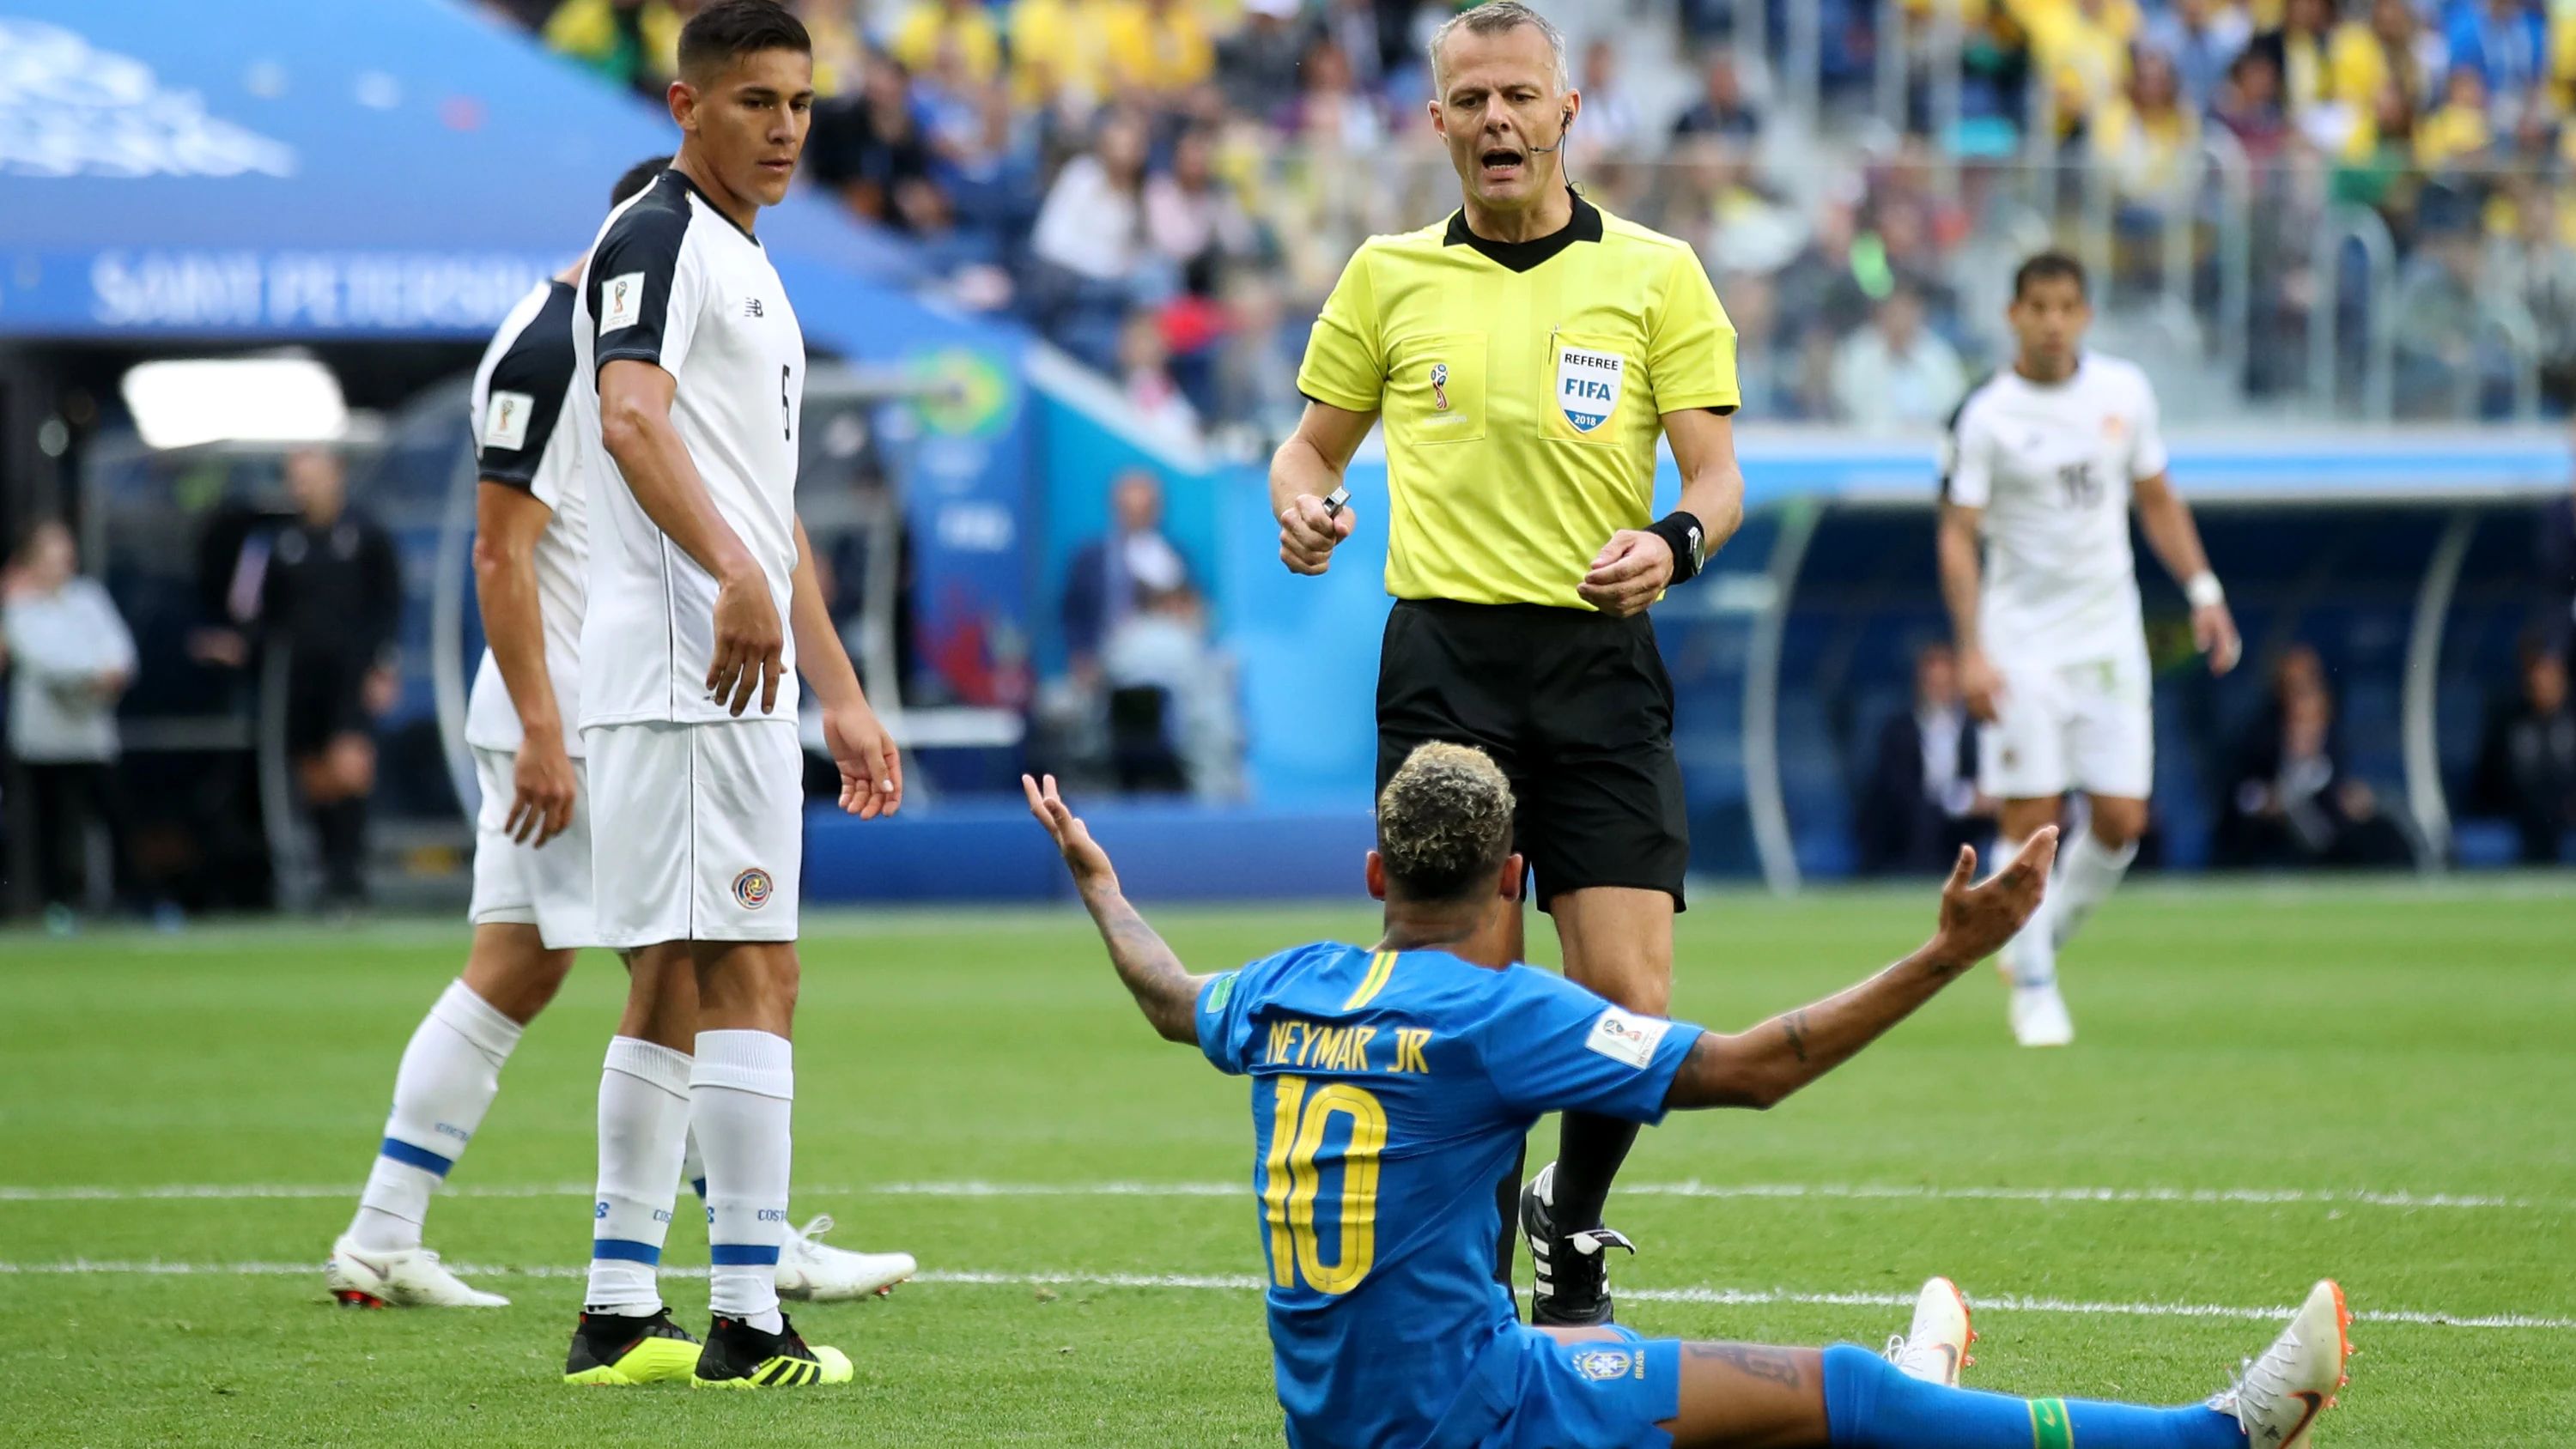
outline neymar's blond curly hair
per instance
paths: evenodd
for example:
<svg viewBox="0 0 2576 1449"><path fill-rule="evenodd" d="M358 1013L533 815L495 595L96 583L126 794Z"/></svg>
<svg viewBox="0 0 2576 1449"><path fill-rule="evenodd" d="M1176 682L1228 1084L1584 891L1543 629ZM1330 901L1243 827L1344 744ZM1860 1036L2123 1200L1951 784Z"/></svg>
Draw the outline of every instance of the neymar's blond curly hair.
<svg viewBox="0 0 2576 1449"><path fill-rule="evenodd" d="M1442 902L1466 899L1488 888L1511 850L1514 797L1504 773L1482 750L1435 741L1416 747L1379 795L1377 818L1378 847L1394 894L1413 901Z"/></svg>

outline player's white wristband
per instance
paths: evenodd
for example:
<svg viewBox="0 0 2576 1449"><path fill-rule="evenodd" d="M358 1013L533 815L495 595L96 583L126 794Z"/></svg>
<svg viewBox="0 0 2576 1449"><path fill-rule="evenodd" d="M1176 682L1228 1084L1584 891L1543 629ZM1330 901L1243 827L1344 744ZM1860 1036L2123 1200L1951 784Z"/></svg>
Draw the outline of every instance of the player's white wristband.
<svg viewBox="0 0 2576 1449"><path fill-rule="evenodd" d="M2223 603L2225 599L2224 589L2214 572L2204 569L2185 582L2184 592L2188 601L2195 609L2215 606Z"/></svg>

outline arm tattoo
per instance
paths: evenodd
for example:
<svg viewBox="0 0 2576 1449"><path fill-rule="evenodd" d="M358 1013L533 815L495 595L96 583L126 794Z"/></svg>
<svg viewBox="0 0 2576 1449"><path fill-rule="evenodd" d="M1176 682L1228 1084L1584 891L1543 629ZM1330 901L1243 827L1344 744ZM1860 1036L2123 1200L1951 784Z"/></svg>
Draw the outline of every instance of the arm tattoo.
<svg viewBox="0 0 2576 1449"><path fill-rule="evenodd" d="M1809 1059L1805 1038L1808 1030L1807 1013L1803 1008L1792 1012L1782 1019L1783 1032L1787 1043L1799 1062L1806 1063Z"/></svg>
<svg viewBox="0 0 2576 1449"><path fill-rule="evenodd" d="M1761 1346L1713 1342L1688 1342L1683 1345L1684 1352L1691 1357L1723 1361L1751 1378L1777 1383L1793 1389L1802 1386L1802 1375L1795 1351Z"/></svg>
<svg viewBox="0 0 2576 1449"><path fill-rule="evenodd" d="M1095 917L1115 968L1149 1021L1167 1038L1175 1041L1195 1039L1196 982L1164 941L1121 895L1093 902Z"/></svg>

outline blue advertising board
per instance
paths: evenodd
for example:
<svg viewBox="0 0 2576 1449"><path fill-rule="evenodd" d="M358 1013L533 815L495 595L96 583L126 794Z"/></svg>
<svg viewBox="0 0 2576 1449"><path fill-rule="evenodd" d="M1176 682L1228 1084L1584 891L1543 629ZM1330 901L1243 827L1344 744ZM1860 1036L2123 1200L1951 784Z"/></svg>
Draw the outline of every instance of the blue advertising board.
<svg viewBox="0 0 2576 1449"><path fill-rule="evenodd" d="M536 281L573 261L599 227L613 180L637 160L673 150L679 137L666 114L548 54L527 35L465 5L415 0L349 5L296 0L13 0L0 31L0 337L149 341L481 340ZM901 290L919 271L907 248L801 191L758 222L813 347L939 384L889 429L908 451L918 652L943 695L974 704L1014 704L1026 696L1024 560L1030 435L1020 380L1024 333L937 310Z"/></svg>
<svg viewBox="0 0 2576 1449"><path fill-rule="evenodd" d="M24 336L434 337L485 334L529 286L575 258L603 216L609 186L628 165L677 145L668 116L550 56L524 35L466 6L411 0L340 6L281 0L13 0L0 26L0 334ZM852 227L824 202L800 195L762 219L772 249L814 258L850 275L901 281L915 270L902 246Z"/></svg>

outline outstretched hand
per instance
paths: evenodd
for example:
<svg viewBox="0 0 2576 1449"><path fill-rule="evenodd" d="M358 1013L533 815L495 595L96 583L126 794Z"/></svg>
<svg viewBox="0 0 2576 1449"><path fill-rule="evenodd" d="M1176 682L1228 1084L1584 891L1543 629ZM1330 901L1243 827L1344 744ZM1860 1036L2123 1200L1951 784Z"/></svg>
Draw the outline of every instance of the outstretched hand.
<svg viewBox="0 0 2576 1449"><path fill-rule="evenodd" d="M1032 815L1046 828L1072 873L1077 887L1087 895L1095 891L1115 892L1119 884L1111 861L1105 850L1090 835L1084 823L1061 799L1055 777L1047 774L1041 783L1024 773L1022 781Z"/></svg>
<svg viewBox="0 0 2576 1449"><path fill-rule="evenodd" d="M1972 884L1978 859L1972 847L1962 846L1952 872L1943 887L1933 951L1940 962L1961 971L1999 950L2026 924L2043 899L2057 847L2059 829L2051 824L2035 832L2012 862L1981 884Z"/></svg>

